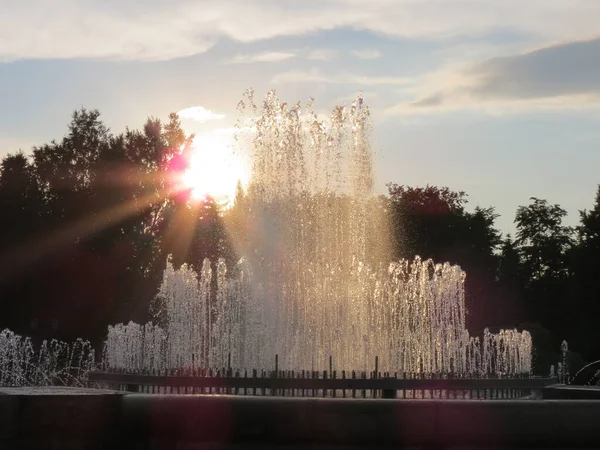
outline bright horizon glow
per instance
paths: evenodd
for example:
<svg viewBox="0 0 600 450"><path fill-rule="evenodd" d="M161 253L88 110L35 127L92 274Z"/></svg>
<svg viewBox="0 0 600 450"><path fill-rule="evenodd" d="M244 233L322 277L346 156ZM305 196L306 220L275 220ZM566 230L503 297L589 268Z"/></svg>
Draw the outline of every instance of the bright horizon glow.
<svg viewBox="0 0 600 450"><path fill-rule="evenodd" d="M249 171L239 153L234 151L231 137L212 133L196 135L193 144L193 148L188 168L184 171L183 180L184 185L191 190L191 199L197 201L209 196L213 198L224 207L232 206L235 197L238 180L245 188L249 179Z"/></svg>

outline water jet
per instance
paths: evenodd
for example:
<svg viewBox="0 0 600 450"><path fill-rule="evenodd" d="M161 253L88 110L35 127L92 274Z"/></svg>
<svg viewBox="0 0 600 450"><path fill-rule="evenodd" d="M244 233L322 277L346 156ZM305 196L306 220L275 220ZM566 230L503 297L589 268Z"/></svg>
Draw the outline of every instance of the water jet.
<svg viewBox="0 0 600 450"><path fill-rule="evenodd" d="M381 371L481 377L527 374L531 371L531 337L527 331L503 330L496 334L486 331L482 337L469 336L465 323L464 273L458 266L422 261L389 261L385 211L374 194L369 110L360 96L348 107L334 107L328 120L321 120L310 104L303 108L299 103L291 106L280 101L273 90L267 94L260 110L255 104L253 91L249 90L240 104L240 110L251 113L252 133L249 144L253 169L243 204L236 206L244 224L229 230L242 258L234 267L228 267L224 260L202 262L197 271L185 264L177 269L168 260L156 304L158 324L120 324L109 328L105 352L105 367L109 370L142 371L207 368L220 368L272 370L274 357L278 354L280 370L328 370L331 362L335 370L371 370L376 357Z"/></svg>

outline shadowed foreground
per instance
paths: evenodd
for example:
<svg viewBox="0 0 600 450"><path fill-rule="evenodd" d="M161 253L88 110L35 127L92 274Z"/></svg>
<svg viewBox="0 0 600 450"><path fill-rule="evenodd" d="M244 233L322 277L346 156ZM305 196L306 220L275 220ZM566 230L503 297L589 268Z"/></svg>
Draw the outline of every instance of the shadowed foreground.
<svg viewBox="0 0 600 450"><path fill-rule="evenodd" d="M111 391L66 388L24 389L0 389L0 448L67 448L88 449L121 448L127 449L208 448L255 449L270 448L425 448L580 448L600 445L600 429L597 425L600 409L600 400L499 400L491 401L433 400L371 400L244 397L224 396L119 394Z"/></svg>

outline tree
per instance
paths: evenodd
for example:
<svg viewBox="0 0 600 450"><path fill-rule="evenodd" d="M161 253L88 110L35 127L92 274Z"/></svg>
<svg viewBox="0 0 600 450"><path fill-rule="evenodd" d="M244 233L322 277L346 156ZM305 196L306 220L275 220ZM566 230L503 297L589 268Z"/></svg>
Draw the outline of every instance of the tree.
<svg viewBox="0 0 600 450"><path fill-rule="evenodd" d="M551 205L545 200L532 197L530 205L518 207L516 215L517 237L516 242L520 256L523 274L527 319L531 321L539 321L541 325L551 331L557 349L562 340L570 337L568 322L571 310L568 299L568 289L570 274L570 257L573 247L573 229L561 223L567 212L557 204Z"/></svg>
<svg viewBox="0 0 600 450"><path fill-rule="evenodd" d="M580 218L580 224L577 228L577 234L580 245L591 250L600 250L600 184L597 189L594 206L592 210L584 210L579 212Z"/></svg>
<svg viewBox="0 0 600 450"><path fill-rule="evenodd" d="M411 258L418 255L425 259L430 258L439 261L446 259L456 246L457 231L464 216L464 206L467 202L465 192L454 192L446 187L440 188L428 185L424 188L419 187L415 188L389 183L388 189L391 202L392 228L394 233L395 257Z"/></svg>
<svg viewBox="0 0 600 450"><path fill-rule="evenodd" d="M568 213L558 205L549 205L547 201L532 197L532 203L527 206L520 206L517 211L515 221L517 228L517 238L516 242L520 249L522 255L524 267L527 272L527 278L532 282L546 277L563 278L568 274L568 265L566 256L573 244L573 228L562 225L562 220Z"/></svg>
<svg viewBox="0 0 600 450"><path fill-rule="evenodd" d="M597 335L597 319L600 315L600 286L598 282L600 262L600 185L597 191L594 205L591 210L584 210L579 212L580 220L579 224L576 228L576 245L572 253L572 277L570 289L571 309L577 317L573 317L573 326L570 331L571 339L570 344L577 349L589 360L595 360L600 359L600 341Z"/></svg>
<svg viewBox="0 0 600 450"><path fill-rule="evenodd" d="M15 285L26 282L24 278L17 276L14 270L14 266L19 266L26 257L21 251L31 237L38 234L43 228L43 210L41 190L33 174L31 163L23 153L7 154L0 164L0 249L0 300L2 307L2 318L6 323L21 324L29 322L26 312L35 305L36 299L29 295L19 295L23 293L14 289ZM32 289L31 284L27 289Z"/></svg>
<svg viewBox="0 0 600 450"><path fill-rule="evenodd" d="M526 316L524 302L524 288L525 284L523 267L521 261L521 257L519 248L509 233L502 241L500 247L500 252L498 260L498 270L497 274L498 284L498 297L501 298L502 306L502 313L512 318L512 323L520 323L524 321Z"/></svg>

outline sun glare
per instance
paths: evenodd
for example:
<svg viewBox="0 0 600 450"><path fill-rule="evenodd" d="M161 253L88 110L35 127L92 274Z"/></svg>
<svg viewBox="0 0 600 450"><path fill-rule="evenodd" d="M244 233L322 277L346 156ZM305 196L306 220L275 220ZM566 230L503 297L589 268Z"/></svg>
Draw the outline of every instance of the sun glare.
<svg viewBox="0 0 600 450"><path fill-rule="evenodd" d="M240 156L234 152L229 137L215 134L205 134L197 136L194 140L193 147L188 166L183 175L183 182L186 187L191 190L191 199L197 201L210 196L225 207L233 205L238 181L245 187L249 177L249 172Z"/></svg>

